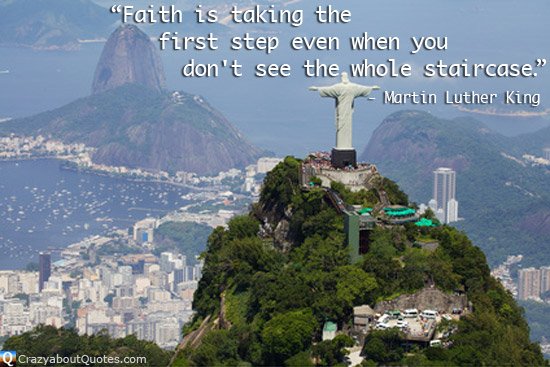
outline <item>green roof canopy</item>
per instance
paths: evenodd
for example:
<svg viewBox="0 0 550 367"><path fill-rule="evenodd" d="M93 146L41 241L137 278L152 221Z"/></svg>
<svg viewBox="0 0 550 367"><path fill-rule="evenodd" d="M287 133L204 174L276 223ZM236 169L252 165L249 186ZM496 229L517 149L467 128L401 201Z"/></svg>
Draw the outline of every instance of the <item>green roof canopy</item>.
<svg viewBox="0 0 550 367"><path fill-rule="evenodd" d="M337 327L336 323L329 321L327 321L324 325L323 331L331 332L335 332L337 331Z"/></svg>
<svg viewBox="0 0 550 367"><path fill-rule="evenodd" d="M365 207L367 208L363 208L358 211L358 213L362 215L371 213L373 209L371 208Z"/></svg>
<svg viewBox="0 0 550 367"><path fill-rule="evenodd" d="M404 207L400 208L384 208L385 214L391 217L402 217L411 216L415 214L416 212L415 210L410 208Z"/></svg>
<svg viewBox="0 0 550 367"><path fill-rule="evenodd" d="M436 226L431 219L423 218L414 224L419 227L434 227Z"/></svg>

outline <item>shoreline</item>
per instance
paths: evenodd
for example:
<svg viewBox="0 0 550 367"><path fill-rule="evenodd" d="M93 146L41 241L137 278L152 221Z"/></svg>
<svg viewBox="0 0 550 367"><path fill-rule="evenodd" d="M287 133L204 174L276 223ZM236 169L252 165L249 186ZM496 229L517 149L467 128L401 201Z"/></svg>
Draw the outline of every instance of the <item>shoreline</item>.
<svg viewBox="0 0 550 367"><path fill-rule="evenodd" d="M114 220L118 222L117 227L112 227L112 222L108 228L99 228L81 233L82 237L78 234L78 239L63 238L57 241L57 245L51 245L40 251L47 251L56 253L84 240L90 236L109 236L118 230L125 229L127 225L121 226L120 222L128 223L128 225L132 225L141 220L141 214L134 214L133 218L127 217L111 217L110 223ZM66 164L68 161L59 157L51 156L35 156L33 157L22 157L4 158L0 159L0 163L10 163L18 165L18 163L30 162L51 161L59 165L60 170L70 171ZM172 190L176 190L174 183L160 181L156 182L151 180L139 180L124 176L92 171L82 172L91 174L98 179L101 177L120 178L126 186L135 183L146 183L144 184L156 183L171 184ZM181 209L177 207L162 209L145 208L151 212L155 212L154 216L160 219L167 217ZM14 265L1 269L11 271L24 271L29 262L23 262L15 261ZM135 211L140 208L135 208L129 207L127 211ZM100 222L99 218L95 218L96 222ZM160 190L166 190L169 188L165 187ZM72 171L81 171L76 169L72 169ZM40 165L44 163L35 163ZM192 190L186 190L187 193Z"/></svg>
<svg viewBox="0 0 550 367"><path fill-rule="evenodd" d="M97 169L82 167L79 166L68 158L53 156L30 156L27 157L0 158L0 162L20 162L25 161L48 160L53 160L60 161L61 163L60 169L64 170L87 173L93 174L98 176L116 178L124 179L131 182L148 183L157 183L170 185L196 191L203 191L214 192L218 190L210 187L199 187L171 181L167 180L166 181L158 179L148 179L144 177L141 178L133 176L129 174L113 173L107 172Z"/></svg>
<svg viewBox="0 0 550 367"><path fill-rule="evenodd" d="M128 175L107 172L86 168L81 168L66 158L48 155L50 156L13 157L7 158L1 158L0 162L12 163L26 162L55 161L56 166L61 170L73 171L92 174L96 177L102 177L119 178L124 184L131 185L134 183L153 184L162 184L171 185L158 190L174 190L179 191L178 188L185 189L186 195L189 193L210 193L209 198L202 198L184 199L187 203L183 208L182 206L166 209L146 209L149 211L153 210L159 212L153 215L161 221L181 221L181 216L184 214L190 217L184 221L200 223L206 223L214 228L222 224L213 225L202 218L205 214L196 213L192 211L187 213L180 213L181 210L187 207L191 204L201 206L204 200L212 200L212 197L219 197L218 193L227 188L223 187L204 187L190 186L182 183L166 181L161 179L132 177ZM92 232L92 235L108 236L106 235L117 228L116 227L111 227ZM67 248L82 239L78 239L77 241L71 240L65 243L64 240L59 243L57 247L63 249ZM11 270L18 271L25 270L27 263L22 263L4 270ZM216 220L223 220L219 213L213 212L209 214ZM123 218L125 222L134 223L140 220L136 217L132 218ZM134 210L140 211L140 208L128 208L129 211ZM120 222L121 218L113 218ZM43 163L36 163L40 165Z"/></svg>

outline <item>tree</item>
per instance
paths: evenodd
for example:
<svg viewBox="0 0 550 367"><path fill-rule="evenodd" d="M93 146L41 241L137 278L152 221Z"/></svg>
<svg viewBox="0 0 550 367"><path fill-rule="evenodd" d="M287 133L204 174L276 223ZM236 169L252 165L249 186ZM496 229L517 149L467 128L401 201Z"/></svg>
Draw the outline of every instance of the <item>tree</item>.
<svg viewBox="0 0 550 367"><path fill-rule="evenodd" d="M372 292L377 286L375 278L356 266L349 265L336 268L335 275L337 278L336 293L336 297L339 302L341 302L344 308L350 310L354 305L367 303L371 300Z"/></svg>
<svg viewBox="0 0 550 367"><path fill-rule="evenodd" d="M312 347L312 355L320 360L319 366L333 366L340 363L344 363L344 358L350 353L344 348L351 347L354 345L353 339L346 335L337 335L333 340L327 341L323 341L319 343Z"/></svg>
<svg viewBox="0 0 550 367"><path fill-rule="evenodd" d="M378 363L388 363L401 361L403 357L403 350L401 346L403 338L400 331L396 328L392 328L387 330L375 331L368 335L364 347L363 352L368 360L374 361Z"/></svg>
<svg viewBox="0 0 550 367"><path fill-rule="evenodd" d="M403 275L403 270L400 263L396 260L391 258L380 258L373 253L369 253L364 256L362 267L364 271L373 275L376 279L378 286L376 294L379 295L391 295L397 292L400 292L400 280Z"/></svg>
<svg viewBox="0 0 550 367"><path fill-rule="evenodd" d="M308 351L304 351L299 353L288 359L284 362L285 367L313 367L315 366L311 359L310 353Z"/></svg>
<svg viewBox="0 0 550 367"><path fill-rule="evenodd" d="M405 206L409 205L409 198L404 192L400 190L399 186L393 181L387 178L383 178L382 182L382 186L386 193L390 202L395 205L401 205Z"/></svg>
<svg viewBox="0 0 550 367"><path fill-rule="evenodd" d="M371 235L371 243L369 247L369 252L378 258L383 259L390 259L396 256L396 250L392 236L391 232L389 230L377 227Z"/></svg>
<svg viewBox="0 0 550 367"><path fill-rule="evenodd" d="M389 358L388 357L388 352L386 346L381 338L371 337L365 344L363 351L367 359L382 363L382 362L386 362Z"/></svg>
<svg viewBox="0 0 550 367"><path fill-rule="evenodd" d="M18 354L30 356L41 356L45 357L59 355L63 357L68 357L80 355L99 356L107 355L112 357L141 356L146 358L147 363L142 366L168 366L172 353L161 349L153 343L139 340L133 335L122 339L111 339L105 331L92 336L81 336L73 329L60 329L50 326L39 326L31 331L9 338L3 345L5 350L16 350ZM129 366L127 363L120 366ZM68 364L71 367L77 365Z"/></svg>
<svg viewBox="0 0 550 367"><path fill-rule="evenodd" d="M264 181L262 191L260 197L260 203L265 210L274 213L277 219L284 217L284 209L292 202L292 198L299 189L299 170L301 162L295 158L291 157L286 157L284 161L276 166L272 171L268 173Z"/></svg>
<svg viewBox="0 0 550 367"><path fill-rule="evenodd" d="M255 275L253 279L252 294L255 306L251 311L260 313L262 319L269 320L276 314L291 310L303 309L311 306L313 295L311 287L309 285L305 274L294 269L290 268L268 273L259 273Z"/></svg>
<svg viewBox="0 0 550 367"><path fill-rule="evenodd" d="M323 238L321 235L317 234L306 239L301 246L294 251L292 255L294 261L303 265L309 270L319 270L329 272L335 269L335 268L349 263L349 253L343 244L343 238Z"/></svg>
<svg viewBox="0 0 550 367"><path fill-rule="evenodd" d="M250 237L254 237L258 234L259 228L259 222L254 218L248 215L244 215L242 216L238 216L234 218L228 223L229 231L229 237L232 239L241 239Z"/></svg>
<svg viewBox="0 0 550 367"><path fill-rule="evenodd" d="M239 360L239 357L237 351L238 345L237 340L233 339L228 330L214 330L207 334L201 342L198 348L193 351L190 360L194 365L201 366L211 366L223 364L232 365L236 365Z"/></svg>
<svg viewBox="0 0 550 367"><path fill-rule="evenodd" d="M266 364L271 365L281 365L286 360L300 352L306 350L311 344L313 333L316 328L317 323L310 310L300 310L279 314L266 323L261 335L264 345L266 358L265 359Z"/></svg>

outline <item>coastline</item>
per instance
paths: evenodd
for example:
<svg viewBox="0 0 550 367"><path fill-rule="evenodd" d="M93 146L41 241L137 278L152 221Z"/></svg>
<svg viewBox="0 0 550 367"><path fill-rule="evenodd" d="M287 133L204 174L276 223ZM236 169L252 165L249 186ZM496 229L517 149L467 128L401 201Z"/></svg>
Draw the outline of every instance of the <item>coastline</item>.
<svg viewBox="0 0 550 367"><path fill-rule="evenodd" d="M73 42L69 42L61 45L37 45L18 43L10 43L4 42L0 43L0 48L14 48L29 49L35 51L45 52L54 51L59 51L72 52L80 50L82 44L85 44L85 42L80 43L78 39Z"/></svg>
<svg viewBox="0 0 550 367"><path fill-rule="evenodd" d="M34 162L35 167L46 165L53 171L58 171L58 175L63 171L83 172L81 173L98 177L119 179L120 184L129 186L144 184L154 187L154 191L164 192L176 190L186 195L176 198L185 200L183 204L177 205L165 210L161 206L157 209L143 208L135 204L124 207L129 211L140 211L155 212L154 216L159 219L159 223L167 221L203 223L213 228L225 225L228 219L240 210L240 201L248 202L252 198L242 194L230 194L236 197L229 199L233 203L226 203L228 196L227 192L234 189L225 184L208 187L200 187L187 185L180 182L172 182L167 180L151 178L142 178L78 167L75 163L66 160L52 155L29 157L15 157L0 159L0 163L5 162L11 167L3 166L2 170L17 170L21 161L21 167L26 167L23 162ZM95 222L102 222L101 218L109 218L118 222L117 227L108 228L105 224L89 232L93 235L106 235L120 228L126 228L127 224L121 226L120 222L134 224L140 220L140 214L134 214L128 217L112 214L94 214ZM74 239L67 242L64 236L54 248L64 248L82 239ZM85 192L89 189L80 189L72 190L77 196L80 191ZM26 265L22 263L10 269L22 269ZM42 227L36 228L30 227L35 232L45 229ZM57 230L64 231L65 224ZM27 227L24 227L22 233L26 233ZM73 226L72 222L66 225ZM208 209L208 213L202 212ZM93 223L89 221L85 223Z"/></svg>
<svg viewBox="0 0 550 367"><path fill-rule="evenodd" d="M63 170L87 173L93 174L98 176L124 179L131 182L148 183L161 183L196 191L206 191L213 192L218 191L214 188L208 187L199 187L169 180L164 180L156 178L136 177L132 174L128 174L112 172L108 172L103 170L90 167L84 167L80 166L69 158L56 156L28 156L4 158L0 158L0 162L17 162L26 161L49 160L56 160L62 163L60 167Z"/></svg>

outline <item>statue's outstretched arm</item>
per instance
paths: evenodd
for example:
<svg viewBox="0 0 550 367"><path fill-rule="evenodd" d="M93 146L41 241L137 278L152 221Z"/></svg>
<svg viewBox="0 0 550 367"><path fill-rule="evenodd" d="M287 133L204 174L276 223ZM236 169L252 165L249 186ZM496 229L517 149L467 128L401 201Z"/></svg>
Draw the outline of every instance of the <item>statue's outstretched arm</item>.
<svg viewBox="0 0 550 367"><path fill-rule="evenodd" d="M340 90L337 86L329 86L325 87L314 87L312 88L316 88L311 90L319 91L321 97L327 97L338 98L338 95L339 97L341 91Z"/></svg>
<svg viewBox="0 0 550 367"><path fill-rule="evenodd" d="M369 95L374 90L378 90L381 88L378 86L360 86L357 91L356 93L356 97L365 97Z"/></svg>

